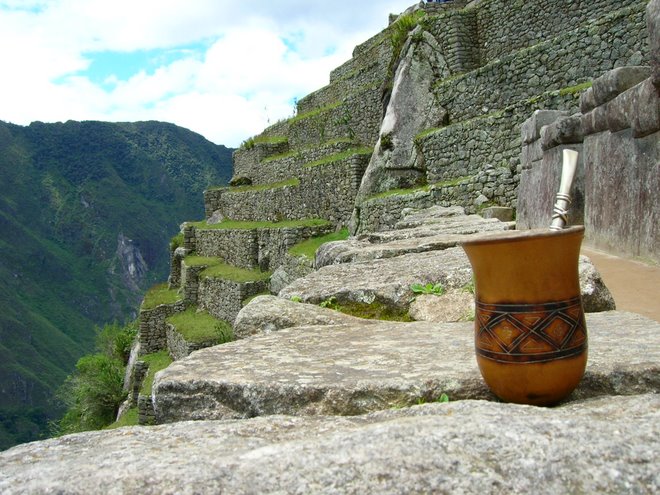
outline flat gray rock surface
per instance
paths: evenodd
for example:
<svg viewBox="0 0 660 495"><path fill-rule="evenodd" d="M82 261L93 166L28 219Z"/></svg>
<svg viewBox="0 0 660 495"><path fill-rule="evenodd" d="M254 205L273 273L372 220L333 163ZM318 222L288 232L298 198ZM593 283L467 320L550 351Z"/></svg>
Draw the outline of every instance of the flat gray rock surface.
<svg viewBox="0 0 660 495"><path fill-rule="evenodd" d="M234 323L234 335L238 340L257 334L266 334L287 328L311 325L366 324L376 324L375 320L367 320L355 317L315 305L296 302L278 297L263 295L255 298L240 311Z"/></svg>
<svg viewBox="0 0 660 495"><path fill-rule="evenodd" d="M402 254L393 246L401 241L384 246L378 244L368 246L365 250L355 249L354 241L348 241L346 250L342 251L341 243L331 243L336 246L320 254L327 262L333 254L333 263L295 281L280 291L279 296L286 299L297 298L304 302L318 304L333 297L341 303L349 301L370 304L375 301L389 307L407 310L413 299L412 284L441 283L445 289L460 289L472 283L473 278L471 265L463 249L458 247ZM579 263L580 281L585 312L607 311L615 308L614 300L598 272L587 257L581 256ZM444 237L442 243L451 241Z"/></svg>
<svg viewBox="0 0 660 495"><path fill-rule="evenodd" d="M494 399L482 380L475 360L472 323L381 323L374 325L309 326L282 330L274 334L255 337L198 351L157 374L154 386L154 403L158 422L168 422L195 419L218 419L241 418L273 414L310 415L354 415L433 400L445 392L452 399ZM660 391L660 324L634 313L607 312L587 315L587 324L590 342L588 367L582 382L569 400L604 395L640 394Z"/></svg>
<svg viewBox="0 0 660 495"><path fill-rule="evenodd" d="M276 416L237 421L200 421L150 427L129 427L111 431L82 433L16 447L0 454L0 492L6 495L25 494L228 494L281 493L404 494L433 493L526 494L597 493L601 494L652 493L660 492L660 397L656 394L587 400L552 409L479 401L460 401L447 404L429 404L357 417L288 417Z"/></svg>
<svg viewBox="0 0 660 495"><path fill-rule="evenodd" d="M375 301L393 307L404 309L408 307L414 294L409 287L413 284L442 283L445 288L459 288L471 282L472 278L471 266L462 248L451 248L444 250L402 255L391 258L326 266L294 282L280 291L279 296L287 299L298 297L303 301L317 304L334 296L340 303L349 301L370 304Z"/></svg>

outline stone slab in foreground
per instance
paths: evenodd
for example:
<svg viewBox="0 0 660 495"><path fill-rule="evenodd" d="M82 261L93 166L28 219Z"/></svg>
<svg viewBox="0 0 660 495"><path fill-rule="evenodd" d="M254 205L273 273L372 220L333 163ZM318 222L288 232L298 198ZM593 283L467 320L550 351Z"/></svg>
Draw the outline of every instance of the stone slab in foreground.
<svg viewBox="0 0 660 495"><path fill-rule="evenodd" d="M150 427L130 427L112 431L83 433L15 447L0 454L0 492L7 495L56 493L79 494L113 493L151 495L159 494L336 493L375 494L441 493L520 494L596 493L603 494L638 493L659 493L660 485L657 462L660 457L660 395L646 395L592 399L552 409L479 401L462 401L445 404L431 404L355 417L289 417L275 416L238 421L200 421Z"/></svg>
<svg viewBox="0 0 660 495"><path fill-rule="evenodd" d="M473 323L382 323L298 327L198 351L157 374L154 386L154 403L158 423L194 419L226 419L278 414L303 415L354 415L433 400L445 392L452 399L494 399L482 380L474 358ZM660 324L635 314L620 311L586 315L590 341L589 360L585 377L570 399L585 398L602 395L628 395L660 391Z"/></svg>

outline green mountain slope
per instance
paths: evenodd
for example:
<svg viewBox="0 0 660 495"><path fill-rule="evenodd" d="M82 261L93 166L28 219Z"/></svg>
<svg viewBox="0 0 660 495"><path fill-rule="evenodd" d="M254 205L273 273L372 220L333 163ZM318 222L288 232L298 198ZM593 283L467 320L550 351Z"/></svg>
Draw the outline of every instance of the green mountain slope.
<svg viewBox="0 0 660 495"><path fill-rule="evenodd" d="M117 319L121 322L135 315L144 290L155 281L165 279L168 271L168 243L182 221L203 216L202 190L210 185L226 184L231 176L231 149L219 146L186 129L159 122L122 123L72 122L53 124L34 123L25 127L0 122L0 307L0 450L16 442L28 441L42 435L45 420L57 414L50 402L51 395L73 368L77 359L94 347L94 326Z"/></svg>

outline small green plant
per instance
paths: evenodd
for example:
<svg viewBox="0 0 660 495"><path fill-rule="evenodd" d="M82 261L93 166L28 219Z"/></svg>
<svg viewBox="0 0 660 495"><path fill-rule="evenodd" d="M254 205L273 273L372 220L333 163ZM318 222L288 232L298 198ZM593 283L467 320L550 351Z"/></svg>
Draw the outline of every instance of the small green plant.
<svg viewBox="0 0 660 495"><path fill-rule="evenodd" d="M475 295L475 288L474 279L472 279L472 280L464 285L461 289L464 292Z"/></svg>
<svg viewBox="0 0 660 495"><path fill-rule="evenodd" d="M302 303L302 298L299 296L293 296L289 299L293 302Z"/></svg>
<svg viewBox="0 0 660 495"><path fill-rule="evenodd" d="M240 149L246 150L250 150L254 148L255 144L254 138L250 138L242 142L240 146Z"/></svg>
<svg viewBox="0 0 660 495"><path fill-rule="evenodd" d="M394 147L394 145L391 134L387 133L389 134L385 134L381 135L380 140L380 146L382 151L392 150Z"/></svg>
<svg viewBox="0 0 660 495"><path fill-rule="evenodd" d="M171 252L175 251L178 247L182 247L184 243L184 237L183 233L179 233L170 240L170 242L169 247Z"/></svg>
<svg viewBox="0 0 660 495"><path fill-rule="evenodd" d="M418 294L442 295L446 292L444 286L440 283L428 283L424 285L419 283L415 283L410 286L413 293Z"/></svg>
<svg viewBox="0 0 660 495"><path fill-rule="evenodd" d="M248 177L243 176L239 176L239 177L234 178L229 182L229 186L233 187L248 186L252 185L252 180Z"/></svg>
<svg viewBox="0 0 660 495"><path fill-rule="evenodd" d="M449 398L447 394L446 393L442 393L438 398L430 402L443 403L447 403L449 402ZM429 403L424 397L420 397L417 401L417 405L421 405Z"/></svg>
<svg viewBox="0 0 660 495"><path fill-rule="evenodd" d="M323 308L333 309L337 309L338 305L338 302L336 297L335 296L331 296L331 297L323 301L318 305Z"/></svg>

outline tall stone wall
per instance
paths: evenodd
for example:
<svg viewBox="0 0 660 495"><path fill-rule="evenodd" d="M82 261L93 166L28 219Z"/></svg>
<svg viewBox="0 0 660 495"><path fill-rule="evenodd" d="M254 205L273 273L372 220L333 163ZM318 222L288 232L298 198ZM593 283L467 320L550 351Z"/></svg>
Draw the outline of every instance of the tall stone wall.
<svg viewBox="0 0 660 495"><path fill-rule="evenodd" d="M581 95L581 113L568 117L560 115L558 119L546 124L544 116L533 116L523 128L524 156L525 160L519 195L518 226L525 228L548 226L561 171L561 150L567 147L578 150L582 156L572 194L577 201L571 211L574 224L584 220L587 244L617 254L660 262L660 129L660 91L651 78L651 69L647 67L625 67L609 72L594 81L593 86ZM540 140L541 154L535 145ZM557 117L550 115L549 121Z"/></svg>
<svg viewBox="0 0 660 495"><path fill-rule="evenodd" d="M629 8L618 10L595 21L566 32L557 37L514 52L509 51L479 68L464 75L440 83L436 89L436 97L439 105L446 109L452 122L478 117L509 105L514 101L533 98L550 90L562 90L590 80L595 76L621 65L637 65L649 61L648 38L645 23L644 2L634 2ZM518 25L518 34L523 35L527 30L527 24Z"/></svg>
<svg viewBox="0 0 660 495"><path fill-rule="evenodd" d="M625 7L633 7L637 10L644 10L648 0L484 0L475 7L477 18L482 62L487 63L513 51L538 44L588 24L593 24L593 20L606 14ZM601 49L615 50L619 47L608 44ZM615 52L613 57L613 63L619 59ZM623 65L627 62L622 58L619 65Z"/></svg>

